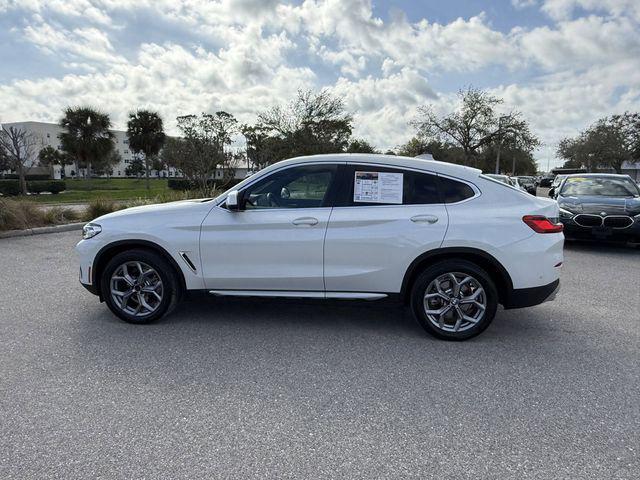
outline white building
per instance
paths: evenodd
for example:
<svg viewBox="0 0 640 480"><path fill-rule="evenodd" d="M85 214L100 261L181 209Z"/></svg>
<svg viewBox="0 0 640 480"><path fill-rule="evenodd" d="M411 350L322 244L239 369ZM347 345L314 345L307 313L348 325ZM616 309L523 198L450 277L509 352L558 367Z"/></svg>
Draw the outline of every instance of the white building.
<svg viewBox="0 0 640 480"><path fill-rule="evenodd" d="M37 164L37 154L42 147L51 146L59 151L62 148L58 136L63 129L58 125L53 123L35 122L28 121L26 122L5 123L4 126L21 128L33 133L41 144L39 148L36 148L35 158L30 160L33 165ZM115 147L123 160L112 168L113 172L112 177L125 177L125 171L129 163L133 160L134 156L133 152L129 149L127 136L125 131L113 130ZM153 170L149 173L153 177L171 177L180 176L173 167L160 171ZM86 175L86 170L81 168L79 172L75 172L75 165L67 165L65 168L65 177L79 176L82 177ZM60 178L60 166L54 169L54 178Z"/></svg>

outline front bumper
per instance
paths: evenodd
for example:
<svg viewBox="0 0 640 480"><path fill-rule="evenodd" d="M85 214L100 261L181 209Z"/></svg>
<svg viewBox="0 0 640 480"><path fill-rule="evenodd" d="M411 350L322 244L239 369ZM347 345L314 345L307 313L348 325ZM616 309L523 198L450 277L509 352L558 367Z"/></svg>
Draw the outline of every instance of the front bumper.
<svg viewBox="0 0 640 480"><path fill-rule="evenodd" d="M595 240L614 241L633 241L640 242L640 220L635 220L633 224L628 227L624 228L596 227L585 227L577 224L573 219L560 217L560 221L564 226L563 232L566 238L573 239Z"/></svg>
<svg viewBox="0 0 640 480"><path fill-rule="evenodd" d="M504 309L523 308L540 304L548 301L552 301L555 297L560 288L560 280L558 279L548 284L537 287L518 289L512 290L508 300L504 305Z"/></svg>

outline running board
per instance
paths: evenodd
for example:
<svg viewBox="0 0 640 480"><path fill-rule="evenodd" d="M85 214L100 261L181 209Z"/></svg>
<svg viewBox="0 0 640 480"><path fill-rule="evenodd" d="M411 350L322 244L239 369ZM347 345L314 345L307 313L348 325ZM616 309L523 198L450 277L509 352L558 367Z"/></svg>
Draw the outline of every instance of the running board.
<svg viewBox="0 0 640 480"><path fill-rule="evenodd" d="M299 298L342 299L353 299L376 300L387 297L387 294L380 293L358 292L324 292L302 291L277 291L245 290L210 290L209 293L218 296L264 297Z"/></svg>

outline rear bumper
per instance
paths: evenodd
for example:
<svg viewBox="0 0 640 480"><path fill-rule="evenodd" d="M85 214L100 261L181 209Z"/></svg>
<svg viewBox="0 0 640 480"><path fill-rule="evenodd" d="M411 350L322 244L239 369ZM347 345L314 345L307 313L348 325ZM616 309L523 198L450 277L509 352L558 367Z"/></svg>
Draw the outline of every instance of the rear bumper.
<svg viewBox="0 0 640 480"><path fill-rule="evenodd" d="M537 287L518 289L513 289L507 302L505 302L504 308L507 309L521 308L533 306L548 301L552 301L560 288L560 280L558 279L548 284Z"/></svg>

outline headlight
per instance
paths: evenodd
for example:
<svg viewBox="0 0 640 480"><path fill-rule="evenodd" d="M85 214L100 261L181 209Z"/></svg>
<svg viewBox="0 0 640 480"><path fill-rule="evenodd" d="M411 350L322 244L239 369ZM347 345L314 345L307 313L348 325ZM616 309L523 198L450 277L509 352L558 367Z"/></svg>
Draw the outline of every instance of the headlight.
<svg viewBox="0 0 640 480"><path fill-rule="evenodd" d="M575 214L565 209L561 208L559 208L560 219L561 218L569 219L574 217L575 215Z"/></svg>
<svg viewBox="0 0 640 480"><path fill-rule="evenodd" d="M97 224L93 223L89 223L85 225L84 224L82 236L84 240L89 239L99 234L102 230L101 226Z"/></svg>

